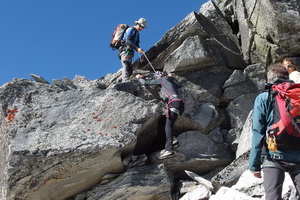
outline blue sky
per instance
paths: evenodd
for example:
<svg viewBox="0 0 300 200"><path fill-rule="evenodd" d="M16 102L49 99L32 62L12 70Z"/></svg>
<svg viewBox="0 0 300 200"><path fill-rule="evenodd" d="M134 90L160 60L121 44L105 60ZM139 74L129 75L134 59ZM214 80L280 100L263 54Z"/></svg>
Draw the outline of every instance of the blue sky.
<svg viewBox="0 0 300 200"><path fill-rule="evenodd" d="M146 51L152 47L168 30L177 24L192 11L198 12L202 4L209 0L132 0L128 1L114 0L6 0L0 0L0 66L1 70L0 75L0 86L14 78L19 78L32 79L29 75L31 73L39 75L43 77L51 83L51 79L60 79L65 76L72 79L77 75L84 76L91 80L97 79L109 73L115 73L120 69L121 65L116 51L112 51L109 47L109 43L111 39L111 35L116 25L123 23L134 25L134 21L142 17L146 18L148 22L148 27L140 32L141 41L140 46ZM137 52L134 59L138 58Z"/></svg>

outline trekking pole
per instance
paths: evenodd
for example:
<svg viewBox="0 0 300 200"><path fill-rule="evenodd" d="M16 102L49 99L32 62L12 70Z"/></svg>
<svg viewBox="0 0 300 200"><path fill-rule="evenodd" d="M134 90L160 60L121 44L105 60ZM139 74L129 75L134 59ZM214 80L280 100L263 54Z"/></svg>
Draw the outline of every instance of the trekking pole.
<svg viewBox="0 0 300 200"><path fill-rule="evenodd" d="M144 51L143 54L148 62L152 68L154 72L156 72L155 68L153 66L146 55Z"/></svg>

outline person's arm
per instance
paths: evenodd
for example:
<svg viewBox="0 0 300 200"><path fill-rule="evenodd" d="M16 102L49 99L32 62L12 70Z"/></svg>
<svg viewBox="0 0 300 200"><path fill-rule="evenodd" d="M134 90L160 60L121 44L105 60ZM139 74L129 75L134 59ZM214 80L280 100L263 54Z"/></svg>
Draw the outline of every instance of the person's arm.
<svg viewBox="0 0 300 200"><path fill-rule="evenodd" d="M125 35L126 33L126 37L125 44L130 48L135 50L139 53L143 53L145 51L139 47L139 38L138 31L133 27L131 27L127 29Z"/></svg>
<svg viewBox="0 0 300 200"><path fill-rule="evenodd" d="M266 103L266 98L262 98L267 94L260 94L255 100L253 112L252 123L253 121L252 128L252 139L250 155L249 160L249 168L251 172L252 172L254 176L260 178L261 176L261 155L264 142L265 132L266 134L267 123L266 116L267 112Z"/></svg>
<svg viewBox="0 0 300 200"><path fill-rule="evenodd" d="M144 77L140 75L136 75L136 77L139 81L141 84L146 85L160 85L161 83L161 78L157 79L147 80L147 81L142 78Z"/></svg>
<svg viewBox="0 0 300 200"><path fill-rule="evenodd" d="M145 53L143 52L145 51L141 48L140 47L139 45L140 43L139 33L135 33L139 35L137 35L137 40L135 44L137 48L137 50L136 51L141 54Z"/></svg>

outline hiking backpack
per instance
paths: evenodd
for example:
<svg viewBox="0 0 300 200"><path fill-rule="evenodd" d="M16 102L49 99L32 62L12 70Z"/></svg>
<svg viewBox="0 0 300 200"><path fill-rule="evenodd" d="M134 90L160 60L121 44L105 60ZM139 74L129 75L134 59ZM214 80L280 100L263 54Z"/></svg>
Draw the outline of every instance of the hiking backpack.
<svg viewBox="0 0 300 200"><path fill-rule="evenodd" d="M110 47L114 50L119 48L122 44L122 39L126 30L128 29L129 25L125 24L119 24L115 29L112 35L112 39L110 43Z"/></svg>
<svg viewBox="0 0 300 200"><path fill-rule="evenodd" d="M274 106L273 123L270 128L267 132L267 141L269 149L273 151L285 149L300 150L300 84L289 82L283 82L283 83L272 85L270 89L270 93L274 98Z"/></svg>

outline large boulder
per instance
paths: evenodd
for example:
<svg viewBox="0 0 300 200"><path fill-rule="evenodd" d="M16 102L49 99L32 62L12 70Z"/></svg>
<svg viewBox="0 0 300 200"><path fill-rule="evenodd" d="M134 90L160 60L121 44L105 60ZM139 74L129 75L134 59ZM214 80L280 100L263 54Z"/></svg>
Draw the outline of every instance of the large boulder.
<svg viewBox="0 0 300 200"><path fill-rule="evenodd" d="M185 111L177 120L173 130L179 144L174 157L164 160L157 159L157 155L164 146L165 140L164 125L166 118L164 111L165 103L160 101L158 94L159 88L142 86L137 80L121 83L116 82L121 75L121 71L93 81L77 75L74 80L64 79L55 79L52 85L41 77L30 74L35 80L15 79L0 87L0 146L1 152L0 161L0 199L14 200L25 199L100 199L119 198L121 193L127 198L127 192L135 192L135 198L154 199L178 199L184 195L175 189L176 183L190 178L185 173L187 169L204 177L211 182L212 188L207 189L207 185L200 181L194 191L184 192L199 197L217 199L227 197L248 199L261 198L263 193L260 180L253 179L252 173L247 172L251 137L251 113L255 97L264 90L266 66L287 56L299 57L299 48L298 41L300 5L298 1L215 0L208 2L202 6L198 13L193 12L168 31L146 54L155 69L171 72L181 85L180 93L185 103ZM146 74L153 69L143 55L141 60L134 61L134 74L139 73ZM289 183L284 190L284 199L296 198L294 189Z"/></svg>

